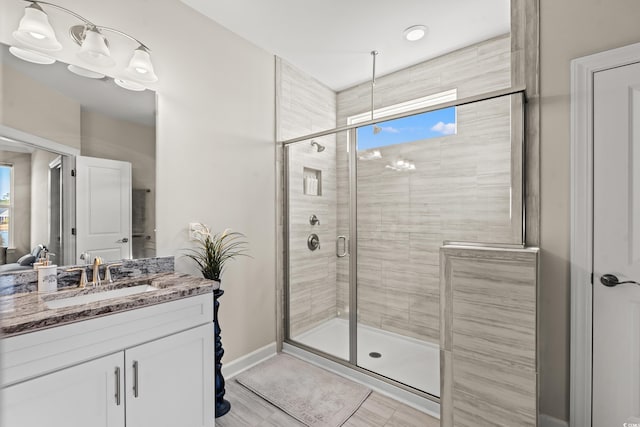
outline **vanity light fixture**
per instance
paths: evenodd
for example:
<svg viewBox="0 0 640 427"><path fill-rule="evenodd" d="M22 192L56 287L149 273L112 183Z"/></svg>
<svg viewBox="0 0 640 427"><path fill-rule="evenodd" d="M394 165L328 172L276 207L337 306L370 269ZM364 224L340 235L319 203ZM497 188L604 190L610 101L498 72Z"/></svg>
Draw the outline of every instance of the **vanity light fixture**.
<svg viewBox="0 0 640 427"><path fill-rule="evenodd" d="M49 56L33 50L22 48L15 46L10 46L9 51L15 56L26 61L38 64L46 64L44 65L52 64L56 62L55 58Z"/></svg>
<svg viewBox="0 0 640 427"><path fill-rule="evenodd" d="M142 85L138 83L117 78L113 80L117 85L125 89L133 91L144 91L145 89L146 88Z"/></svg>
<svg viewBox="0 0 640 427"><path fill-rule="evenodd" d="M100 32L96 26L74 26L71 30L72 37L76 42L80 44L80 50L76 55L88 63L100 67L111 67L115 65L115 61L111 56L107 40L104 35ZM77 40L74 36L74 29L81 32Z"/></svg>
<svg viewBox="0 0 640 427"><path fill-rule="evenodd" d="M381 159L382 155L380 151L378 150L374 150L372 151L368 151L358 157L359 160L363 161L367 161Z"/></svg>
<svg viewBox="0 0 640 427"><path fill-rule="evenodd" d="M414 25L407 28L403 31L403 35L406 40L411 42L420 40L426 35L427 31L427 27L424 25Z"/></svg>
<svg viewBox="0 0 640 427"><path fill-rule="evenodd" d="M117 65L111 54L111 49L115 48L106 37L104 33L113 33L136 43L137 47L133 49L131 57L126 67L122 65L120 72L115 72L116 76L121 74L122 78L116 79L116 84L126 89L139 91L145 89L142 83L152 83L158 80L150 56L150 49L142 42L126 33L116 29L97 25L69 9L45 1L23 0L29 3L16 31L12 35L22 46L14 46L10 48L11 53L23 60L40 64L49 64L55 62L55 58L49 57L46 53L62 50L62 45L58 40L49 19L42 6L47 6L64 12L78 19L82 24L72 26L69 30L70 38L81 47L76 54L86 63L99 68L108 68ZM104 74L77 66L68 66L69 70L81 76L92 78L103 78Z"/></svg>
<svg viewBox="0 0 640 427"><path fill-rule="evenodd" d="M91 70L78 66L71 64L72 65L68 65L67 69L73 73L78 75L84 77L95 79L101 79L105 77L105 75L101 73L95 72Z"/></svg>
<svg viewBox="0 0 640 427"><path fill-rule="evenodd" d="M405 160L400 159L385 166L388 170L389 169L396 171L405 171L416 170L415 164Z"/></svg>
<svg viewBox="0 0 640 427"><path fill-rule="evenodd" d="M47 14L43 11L42 7L36 2L32 2L25 9L24 15L20 21L18 29L13 32L13 37L26 46L30 48L48 51L58 51L62 49L62 46L56 37L54 30L49 22Z"/></svg>
<svg viewBox="0 0 640 427"><path fill-rule="evenodd" d="M157 76L155 74L151 60L149 50L145 46L141 45L134 51L128 67L124 70L130 78L143 82L154 82L158 80Z"/></svg>

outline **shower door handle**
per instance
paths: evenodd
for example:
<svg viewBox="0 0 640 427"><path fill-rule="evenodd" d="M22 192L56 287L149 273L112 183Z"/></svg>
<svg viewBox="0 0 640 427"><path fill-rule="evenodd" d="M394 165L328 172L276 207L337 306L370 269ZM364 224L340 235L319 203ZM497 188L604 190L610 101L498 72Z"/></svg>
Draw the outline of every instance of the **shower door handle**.
<svg viewBox="0 0 640 427"><path fill-rule="evenodd" d="M346 236L338 236L336 240L336 256L340 258L346 256L348 252L348 249L347 240ZM340 251L340 243L341 239L343 242L343 249L341 253Z"/></svg>

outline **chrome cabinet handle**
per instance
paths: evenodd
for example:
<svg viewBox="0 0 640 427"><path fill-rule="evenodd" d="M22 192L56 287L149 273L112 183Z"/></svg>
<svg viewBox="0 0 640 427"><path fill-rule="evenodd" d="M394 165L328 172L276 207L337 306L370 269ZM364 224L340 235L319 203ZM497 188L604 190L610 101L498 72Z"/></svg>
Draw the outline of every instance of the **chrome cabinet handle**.
<svg viewBox="0 0 640 427"><path fill-rule="evenodd" d="M116 367L115 370L115 375L116 379L115 386L116 389L115 394L116 405L119 406L121 405L121 386L120 371L120 367Z"/></svg>
<svg viewBox="0 0 640 427"><path fill-rule="evenodd" d="M134 397L137 398L139 397L139 366L138 361L134 361L133 364L134 377L133 388Z"/></svg>
<svg viewBox="0 0 640 427"><path fill-rule="evenodd" d="M347 240L346 236L338 236L336 240L336 256L340 258L344 257L346 256L348 252L347 245ZM339 251L339 245L341 239L343 242L343 251L341 254Z"/></svg>
<svg viewBox="0 0 640 427"><path fill-rule="evenodd" d="M631 280L625 281L620 282L617 276L616 276L612 274L605 274L601 276L600 280L602 284L608 287L613 287L622 284L633 284L640 285L640 283Z"/></svg>

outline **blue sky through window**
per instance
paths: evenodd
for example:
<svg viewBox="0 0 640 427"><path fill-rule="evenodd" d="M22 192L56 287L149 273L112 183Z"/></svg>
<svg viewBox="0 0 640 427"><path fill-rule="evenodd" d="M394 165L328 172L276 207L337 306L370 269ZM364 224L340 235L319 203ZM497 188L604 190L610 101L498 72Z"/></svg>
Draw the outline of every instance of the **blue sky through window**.
<svg viewBox="0 0 640 427"><path fill-rule="evenodd" d="M11 172L11 168L6 166L0 166L0 199L4 198L6 194L10 192L10 184Z"/></svg>
<svg viewBox="0 0 640 427"><path fill-rule="evenodd" d="M378 123L377 126L383 129L375 136L373 132L373 125L358 128L357 133L357 149L362 150L410 142L424 139L456 134L456 107L447 108L397 119Z"/></svg>

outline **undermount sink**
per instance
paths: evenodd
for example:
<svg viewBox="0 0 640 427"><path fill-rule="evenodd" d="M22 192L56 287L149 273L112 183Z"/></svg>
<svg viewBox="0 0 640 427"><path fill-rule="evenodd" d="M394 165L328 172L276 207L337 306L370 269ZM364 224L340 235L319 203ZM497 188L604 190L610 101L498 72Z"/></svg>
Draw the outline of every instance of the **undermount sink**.
<svg viewBox="0 0 640 427"><path fill-rule="evenodd" d="M45 305L50 309L55 309L67 307L99 301L133 295L157 290L159 288L146 284L142 284L140 285L102 291L98 291L88 294L77 295L72 297L56 299L45 302Z"/></svg>

